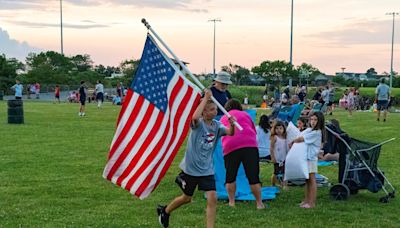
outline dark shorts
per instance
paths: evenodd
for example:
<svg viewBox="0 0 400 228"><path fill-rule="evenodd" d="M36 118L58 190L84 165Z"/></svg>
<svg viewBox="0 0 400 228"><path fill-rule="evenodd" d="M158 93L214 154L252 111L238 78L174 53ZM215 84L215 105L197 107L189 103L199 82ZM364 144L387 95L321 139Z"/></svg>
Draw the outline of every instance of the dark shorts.
<svg viewBox="0 0 400 228"><path fill-rule="evenodd" d="M331 101L329 101L327 105L328 107L329 105L329 107L333 105L333 102Z"/></svg>
<svg viewBox="0 0 400 228"><path fill-rule="evenodd" d="M285 170L285 165L284 162L282 166L279 166L279 163L274 163L274 174L277 175L283 175Z"/></svg>
<svg viewBox="0 0 400 228"><path fill-rule="evenodd" d="M99 92L98 94L97 92L96 99L97 101L101 100L103 103L104 99L103 93Z"/></svg>
<svg viewBox="0 0 400 228"><path fill-rule="evenodd" d="M80 101L81 105L85 105L86 99L86 97L84 97L82 98L81 96Z"/></svg>
<svg viewBox="0 0 400 228"><path fill-rule="evenodd" d="M377 105L377 110L386 110L388 107L388 100L378 100Z"/></svg>
<svg viewBox="0 0 400 228"><path fill-rule="evenodd" d="M185 195L189 196L193 196L193 194L197 186L198 186L198 190L205 191L215 191L216 189L215 180L214 175L204 176L192 176L187 174L182 171L178 176L177 176L175 181L182 190Z"/></svg>
<svg viewBox="0 0 400 228"><path fill-rule="evenodd" d="M55 95L55 98L59 99L60 96L59 95Z"/></svg>
<svg viewBox="0 0 400 228"><path fill-rule="evenodd" d="M21 100L23 98L21 97L15 97L16 100Z"/></svg>
<svg viewBox="0 0 400 228"><path fill-rule="evenodd" d="M243 163L244 170L247 178L251 186L252 185L261 183L259 179L259 155L257 147L249 147L245 148L242 148L234 151L228 154L224 157L226 172L226 183L231 183L235 182L238 170L241 163Z"/></svg>

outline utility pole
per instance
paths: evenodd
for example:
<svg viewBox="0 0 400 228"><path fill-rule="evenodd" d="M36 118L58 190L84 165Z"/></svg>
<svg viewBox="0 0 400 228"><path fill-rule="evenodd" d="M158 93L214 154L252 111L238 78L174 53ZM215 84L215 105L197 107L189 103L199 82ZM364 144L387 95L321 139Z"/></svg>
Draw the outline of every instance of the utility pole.
<svg viewBox="0 0 400 228"><path fill-rule="evenodd" d="M293 0L291 0L291 26L290 41L290 65L294 65L292 63L292 58L293 42Z"/></svg>
<svg viewBox="0 0 400 228"><path fill-rule="evenodd" d="M389 13L386 13L386 15L391 15L393 16L392 29L392 35L391 52L391 62L390 79L390 88L392 88L393 72L393 55L394 41L394 37L395 21L395 16L400 14L397 12L393 12Z"/></svg>
<svg viewBox="0 0 400 228"><path fill-rule="evenodd" d="M213 44L213 74L214 78L216 76L215 61L215 49L216 33L216 22L221 22L221 20L219 19L210 19L212 20L208 20L208 22L213 22L214 24L214 35L213 39L214 37Z"/></svg>
<svg viewBox="0 0 400 228"><path fill-rule="evenodd" d="M62 7L62 0L60 0L60 21L61 37L61 55L64 55L63 48L63 22Z"/></svg>

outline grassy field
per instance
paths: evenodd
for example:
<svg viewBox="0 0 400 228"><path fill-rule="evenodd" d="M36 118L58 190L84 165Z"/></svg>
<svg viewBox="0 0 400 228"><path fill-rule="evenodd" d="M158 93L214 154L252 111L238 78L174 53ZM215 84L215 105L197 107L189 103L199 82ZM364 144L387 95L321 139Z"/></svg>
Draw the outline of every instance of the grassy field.
<svg viewBox="0 0 400 228"><path fill-rule="evenodd" d="M0 107L0 227L158 227L155 207L159 203L166 204L181 192L173 182L184 150L184 145L158 188L146 200L140 200L133 197L126 191L115 186L102 178L102 172L105 165L109 146L114 133L116 119L120 108L106 103L100 111L93 104L89 104L86 117L78 117L78 104L58 104L35 102L24 102L25 125L7 125L7 104L2 100ZM280 193L275 201L267 202L267 210L257 211L253 202L239 202L235 208L229 208L226 202L218 202L216 227L391 227L400 227L400 201L396 197L388 205L377 202L384 192L374 194L364 190L344 202L333 202L328 195L329 187L318 188L317 208L308 210L297 207L303 195L303 189L299 187L290 187L289 191ZM400 114L390 114L386 123L377 122L374 113L357 112L350 119L345 111L337 111L333 116L341 121L342 126L351 136L373 142L379 142L396 136L396 141L384 146L379 161L380 166L395 187L400 187L400 134L399 130ZM196 192L192 203L181 208L172 214L170 222L171 227L204 227L205 201L201 192ZM337 182L338 166L320 167L320 173L328 177L332 183ZM269 178L272 171L272 165L262 164L261 176L264 185L269 185Z"/></svg>

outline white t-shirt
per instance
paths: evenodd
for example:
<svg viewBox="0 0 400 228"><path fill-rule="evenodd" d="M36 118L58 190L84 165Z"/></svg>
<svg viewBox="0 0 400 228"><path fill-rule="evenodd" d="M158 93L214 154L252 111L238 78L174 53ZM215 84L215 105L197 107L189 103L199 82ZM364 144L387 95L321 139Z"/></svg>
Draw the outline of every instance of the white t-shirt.
<svg viewBox="0 0 400 228"><path fill-rule="evenodd" d="M104 88L103 84L99 83L97 84L96 85L95 90L96 88L96 93L101 93L99 92L104 93Z"/></svg>
<svg viewBox="0 0 400 228"><path fill-rule="evenodd" d="M270 131L267 132L269 133L265 133L265 131L259 126L256 127L257 136L257 140L259 152L259 157L265 157L269 155L270 155Z"/></svg>

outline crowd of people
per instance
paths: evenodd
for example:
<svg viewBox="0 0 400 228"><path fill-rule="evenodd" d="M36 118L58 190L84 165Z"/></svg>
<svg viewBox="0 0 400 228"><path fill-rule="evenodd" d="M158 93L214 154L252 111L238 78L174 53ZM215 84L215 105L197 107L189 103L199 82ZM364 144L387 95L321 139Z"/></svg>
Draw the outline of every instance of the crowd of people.
<svg viewBox="0 0 400 228"><path fill-rule="evenodd" d="M168 227L170 214L181 206L192 201L193 194L196 188L206 192L207 202L206 216L207 220L207 227L213 227L215 222L217 201L216 186L214 177L213 154L218 140L221 139L226 173L225 185L228 196L228 206L235 208L236 178L240 165L243 165L251 191L255 198L255 205L257 209L265 209L261 196L260 161L270 161L274 167L271 177L271 186L280 185L283 189L287 189L287 181L284 172L291 168L286 162L289 153L297 153L294 145L303 143L306 152L308 173L308 177L305 182L304 197L299 206L303 208L314 208L316 204L317 189L316 176L318 169L317 160L338 160L339 154L335 147L325 141L325 115L332 115L335 91L333 83L329 83L323 88L318 88L312 99L307 101L307 87L298 85L291 96L289 87L284 88L282 95L275 89L274 96L274 109L270 116L261 115L257 127L248 113L244 111L241 102L233 98L227 89L232 82L230 74L223 71L217 75L209 89L205 89L203 98L193 114L190 125L190 132L185 154L179 166L181 170L175 181L182 191L181 195L175 198L167 205L157 207L160 222L163 227ZM390 89L382 80L376 89L377 121L380 121L380 112L384 110L383 121L386 121L386 112L390 97ZM79 116L85 116L85 106L88 96L87 87L85 81L81 81L77 92L73 91L68 97L69 101L80 101ZM359 91L353 87L343 93L342 104L349 112L350 116L359 104ZM97 107L101 108L104 101L104 85L98 80L94 91ZM112 102L116 105L121 105L126 94L126 90L119 82ZM15 85L11 87L15 92L15 99L22 99L23 86L18 79ZM299 133L295 138L289 139L287 135L290 124L297 126ZM57 84L55 88L55 101L60 103L60 88ZM330 123L340 130L339 121L332 119ZM221 109L212 101L212 96L225 109ZM40 92L40 83L35 83L35 92ZM244 130L236 130L235 124L240 125ZM286 107L290 110L284 113L279 112Z"/></svg>
<svg viewBox="0 0 400 228"><path fill-rule="evenodd" d="M273 163L274 170L271 176L271 185L280 185L283 189L287 189L287 182L285 178L285 171L291 168L286 164L287 154L299 153L296 144L303 144L307 159L308 174L305 182L304 197L299 206L303 208L312 208L316 207L317 186L316 175L318 171L317 160L330 161L338 161L339 153L336 146L326 141L325 124L325 115L332 115L334 104L335 89L332 82L325 87L318 89L312 100L306 100L307 90L306 86L298 86L291 97L288 86L282 94L274 93L275 107L278 111L269 116L262 114L256 127L249 114L243 110L240 102L232 97L227 89L231 82L229 73L219 72L210 88L205 94L192 119L191 128L185 155L180 165L181 171L175 181L182 190L182 195L177 197L167 205L159 205L157 209L160 224L164 227L168 227L170 214L182 205L191 202L195 188L206 192L207 200L206 216L207 220L207 227L213 227L216 215L216 191L213 166L212 154L220 137L222 142L223 155L226 172L225 186L228 194L228 206L235 207L236 178L239 167L242 163L252 193L254 194L256 209L265 209L260 193L261 187L259 162L266 161ZM389 91L383 80L376 90L377 101L380 110L386 110ZM347 107L350 113L355 109L356 104L355 98L356 90L352 88L349 91L350 96ZM299 135L292 139L287 138L287 131L293 122L297 126ZM225 107L225 111L219 109L210 99L212 94L218 102ZM339 121L331 118L330 122L336 129L340 129ZM286 105L292 110L281 116L279 112ZM235 130L235 122L243 127L243 131ZM295 117L295 113L302 111L300 116ZM223 115L218 122L218 115ZM386 111L383 118L386 120ZM377 119L379 122L379 111Z"/></svg>
<svg viewBox="0 0 400 228"><path fill-rule="evenodd" d="M280 184L285 189L287 185L283 178L285 170L285 161L287 153L297 153L289 149L296 143L304 143L308 149L308 156L309 178L306 182L305 189L305 197L300 204L300 208L315 208L317 187L315 175L317 171L317 162L323 140L324 116L320 111L310 115L309 124L304 121L301 127L302 133L291 142L286 139L286 124L282 121L276 120L271 122L268 116L262 115L256 127L249 114L242 109L242 105L238 100L229 98L230 94L227 90L228 85L231 84L230 75L225 72L221 72L217 75L213 84L210 89L206 89L204 97L192 117L191 128L185 155L180 165L181 171L175 181L182 190L182 194L174 199L168 205L158 205L157 210L160 224L164 227L168 227L170 214L179 207L190 202L196 187L200 190L206 192L207 201L206 218L208 227L213 227L216 215L216 190L212 157L217 142L220 137L222 142L223 155L226 172L225 186L228 193L228 206L235 207L236 178L239 167L242 163L252 193L255 198L255 203L257 210L266 208L261 199L260 163L261 159L270 160L274 165L274 171L270 181L272 185ZM219 110L216 104L210 99L212 94L225 108L226 113L217 122L218 110L222 114L224 110ZM243 130L235 130L235 122L241 126Z"/></svg>

